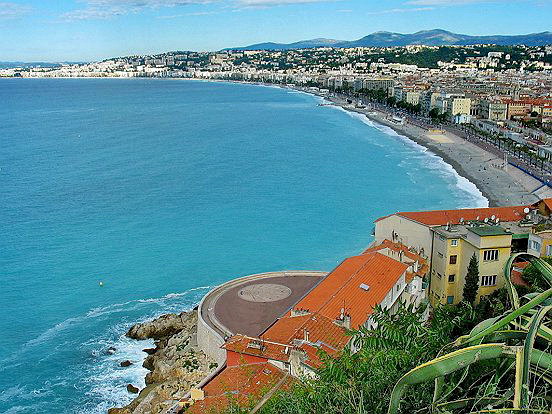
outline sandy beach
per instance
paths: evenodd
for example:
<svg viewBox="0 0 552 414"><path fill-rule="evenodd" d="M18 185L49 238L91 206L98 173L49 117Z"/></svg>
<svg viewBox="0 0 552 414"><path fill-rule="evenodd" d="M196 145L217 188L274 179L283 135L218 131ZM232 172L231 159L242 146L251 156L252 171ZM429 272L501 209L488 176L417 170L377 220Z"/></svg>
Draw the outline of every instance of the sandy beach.
<svg viewBox="0 0 552 414"><path fill-rule="evenodd" d="M539 181L515 167L510 165L503 167L504 160L476 145L448 131L430 131L408 122L401 124L390 121L388 113L375 109L359 108L342 98L334 96L322 96L328 101L346 110L359 113L378 124L385 126L427 148L433 153L441 157L444 161L452 166L458 174L472 182L483 194L489 200L489 206L523 205L535 202L543 198L552 197L552 188L545 186Z"/></svg>

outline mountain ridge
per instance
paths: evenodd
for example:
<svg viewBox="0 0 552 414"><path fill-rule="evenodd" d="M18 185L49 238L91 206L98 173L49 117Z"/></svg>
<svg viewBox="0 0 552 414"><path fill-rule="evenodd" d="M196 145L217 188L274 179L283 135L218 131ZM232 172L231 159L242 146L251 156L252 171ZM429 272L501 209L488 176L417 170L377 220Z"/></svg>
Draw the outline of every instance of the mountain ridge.
<svg viewBox="0 0 552 414"><path fill-rule="evenodd" d="M409 34L405 34L385 31L378 31L353 41L345 41L333 39L321 38L299 41L291 43L264 42L242 47L228 48L223 50L283 50L304 49L322 47L348 48L353 47L390 47L414 45L437 46L466 46L478 44L494 44L504 46L522 45L531 46L540 46L552 44L552 32L548 31L521 35L470 35L455 33L441 29L434 29L430 30L424 30Z"/></svg>

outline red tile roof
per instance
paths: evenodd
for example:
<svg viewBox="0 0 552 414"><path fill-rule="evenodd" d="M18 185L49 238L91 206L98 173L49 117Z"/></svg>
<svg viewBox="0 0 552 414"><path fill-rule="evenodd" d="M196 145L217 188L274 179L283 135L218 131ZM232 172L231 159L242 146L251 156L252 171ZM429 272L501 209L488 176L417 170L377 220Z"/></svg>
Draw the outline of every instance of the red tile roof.
<svg viewBox="0 0 552 414"><path fill-rule="evenodd" d="M339 316L343 307L351 317L351 328L356 329L366 321L374 306L380 303L397 282L401 275L408 269L408 265L376 252L348 258L322 281L305 297L293 308L300 309L307 309L312 312L318 313L334 321ZM370 287L368 291L361 288L361 283Z"/></svg>
<svg viewBox="0 0 552 414"><path fill-rule="evenodd" d="M260 400L261 396L277 385L288 376L287 374L276 367L268 363L253 364L241 365L233 367L227 367L207 384L203 388L205 395L205 399L196 402L184 412L191 414L217 413L222 411L228 407L233 403L243 407Z"/></svg>
<svg viewBox="0 0 552 414"><path fill-rule="evenodd" d="M253 338L242 335L235 335L226 342L222 347L227 350L241 354L256 356L263 358L280 361L288 361L289 357L289 351L290 345L275 342L257 338ZM262 344L261 345L260 349L256 347L251 347L251 345L256 343Z"/></svg>
<svg viewBox="0 0 552 414"><path fill-rule="evenodd" d="M462 217L465 221L476 220L478 216L482 220L489 217L494 216L498 217L501 221L518 221L525 217L524 209L529 206L513 206L509 207L502 207L482 208L468 209L446 210L425 211L419 212L399 212L395 214L428 226L446 225L448 223L459 223ZM390 216L378 218L375 222L382 220Z"/></svg>
<svg viewBox="0 0 552 414"><path fill-rule="evenodd" d="M402 261L408 264L418 262L418 269L415 273L411 271L407 272L407 282L409 282L416 276L423 278L425 277L429 268L427 260L415 252L409 250L407 246L397 242L393 242L387 239L386 239L380 244L369 248L364 251L363 254L374 252L381 252L387 249L397 253L401 252L408 259L406 260L402 256ZM391 256L395 261L395 257Z"/></svg>
<svg viewBox="0 0 552 414"><path fill-rule="evenodd" d="M279 342L293 345L295 341L300 341L305 339L305 331L308 331L309 342L313 343L324 344L336 350L340 350L346 345L350 338L346 333L346 329L338 325L331 320L319 314L312 314L293 317L288 314L275 322L262 336L266 340Z"/></svg>

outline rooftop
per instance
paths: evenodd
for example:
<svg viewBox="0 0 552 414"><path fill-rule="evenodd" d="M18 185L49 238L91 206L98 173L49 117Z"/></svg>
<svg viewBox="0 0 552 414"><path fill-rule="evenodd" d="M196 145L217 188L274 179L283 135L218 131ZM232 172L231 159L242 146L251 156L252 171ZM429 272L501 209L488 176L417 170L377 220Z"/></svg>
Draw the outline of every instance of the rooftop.
<svg viewBox="0 0 552 414"><path fill-rule="evenodd" d="M469 227L468 230L472 232L481 237L492 236L496 236L511 235L512 233L506 230L499 226L483 226L479 227L475 226L477 227Z"/></svg>
<svg viewBox="0 0 552 414"><path fill-rule="evenodd" d="M441 210L414 212L400 212L377 219L376 222L391 216L396 215L409 219L428 226L434 226L459 223L462 221L470 221L481 220L494 216L501 221L518 221L525 217L524 209L529 206L509 206L507 207L479 208L471 209Z"/></svg>

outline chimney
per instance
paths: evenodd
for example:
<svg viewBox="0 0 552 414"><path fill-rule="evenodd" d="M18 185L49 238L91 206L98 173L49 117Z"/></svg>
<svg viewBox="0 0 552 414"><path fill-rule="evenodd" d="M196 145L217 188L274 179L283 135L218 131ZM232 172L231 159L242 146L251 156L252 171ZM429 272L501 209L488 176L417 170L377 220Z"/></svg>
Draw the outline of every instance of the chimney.
<svg viewBox="0 0 552 414"><path fill-rule="evenodd" d="M304 340L305 342L309 342L309 331L306 329L304 329Z"/></svg>
<svg viewBox="0 0 552 414"><path fill-rule="evenodd" d="M347 329L351 329L351 316L349 314L345 314L343 318L343 327Z"/></svg>

